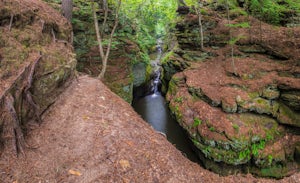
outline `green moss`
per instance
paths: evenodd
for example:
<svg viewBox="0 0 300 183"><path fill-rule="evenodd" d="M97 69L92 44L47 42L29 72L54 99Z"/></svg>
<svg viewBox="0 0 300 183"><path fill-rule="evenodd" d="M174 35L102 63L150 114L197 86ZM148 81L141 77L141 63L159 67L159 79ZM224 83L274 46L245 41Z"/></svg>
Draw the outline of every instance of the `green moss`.
<svg viewBox="0 0 300 183"><path fill-rule="evenodd" d="M171 52L166 53L161 60L162 65L163 64L169 61L171 56L175 53L173 51L169 51Z"/></svg>
<svg viewBox="0 0 300 183"><path fill-rule="evenodd" d="M260 95L258 92L251 92L249 93L248 94L249 98L252 99L258 98Z"/></svg>
<svg viewBox="0 0 300 183"><path fill-rule="evenodd" d="M177 103L182 103L183 101L183 97L177 97L177 99L176 97L174 101Z"/></svg>
<svg viewBox="0 0 300 183"><path fill-rule="evenodd" d="M244 28L249 28L250 27L249 22L241 22L243 23L231 24L226 24L225 26L229 27Z"/></svg>
<svg viewBox="0 0 300 183"><path fill-rule="evenodd" d="M197 126L202 124L202 120L198 119L200 118L195 117L194 120L193 127L197 127Z"/></svg>
<svg viewBox="0 0 300 183"><path fill-rule="evenodd" d="M285 105L281 103L280 102L279 111L277 115L277 118L280 123L287 124L298 127L300 127L300 114L295 112Z"/></svg>
<svg viewBox="0 0 300 183"><path fill-rule="evenodd" d="M212 133L213 131L214 133L215 129L214 127L210 127L209 129Z"/></svg>
<svg viewBox="0 0 300 183"><path fill-rule="evenodd" d="M260 172L261 174L261 176L268 177L280 178L284 177L284 175L288 172L287 169L288 168L286 168L281 165L275 165L277 166L273 166L269 168L262 168Z"/></svg>
<svg viewBox="0 0 300 183"><path fill-rule="evenodd" d="M253 156L257 157L259 154L259 150L263 150L265 147L265 142L266 144L265 140L262 140L258 143L252 144L251 149L251 153L252 151Z"/></svg>
<svg viewBox="0 0 300 183"><path fill-rule="evenodd" d="M177 92L177 88L176 81L172 79L169 83L168 92L169 93L172 95L175 95Z"/></svg>
<svg viewBox="0 0 300 183"><path fill-rule="evenodd" d="M239 125L235 124L232 125L232 126L237 133L239 132Z"/></svg>
<svg viewBox="0 0 300 183"><path fill-rule="evenodd" d="M251 151L248 149L243 150L245 151L240 151L239 154L239 159L241 160L246 159L250 159L251 155Z"/></svg>

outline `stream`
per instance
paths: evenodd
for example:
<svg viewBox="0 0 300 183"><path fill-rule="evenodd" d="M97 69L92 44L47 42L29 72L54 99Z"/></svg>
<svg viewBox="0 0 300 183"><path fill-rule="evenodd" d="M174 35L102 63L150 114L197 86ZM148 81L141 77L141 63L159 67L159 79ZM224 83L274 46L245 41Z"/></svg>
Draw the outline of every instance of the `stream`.
<svg viewBox="0 0 300 183"><path fill-rule="evenodd" d="M157 131L165 135L167 139L189 159L194 162L200 162L197 157L195 153L192 149L192 145L186 133L173 117L169 109L166 101L160 90L161 86L161 80L160 78L161 74L161 70L160 61L162 54L162 49L158 44L157 48L157 52L155 54L156 58L151 61L151 65L153 69L153 74L152 74L150 83L146 87L146 91L144 96L135 96L134 100L132 105L136 112ZM134 91L137 93L140 91Z"/></svg>

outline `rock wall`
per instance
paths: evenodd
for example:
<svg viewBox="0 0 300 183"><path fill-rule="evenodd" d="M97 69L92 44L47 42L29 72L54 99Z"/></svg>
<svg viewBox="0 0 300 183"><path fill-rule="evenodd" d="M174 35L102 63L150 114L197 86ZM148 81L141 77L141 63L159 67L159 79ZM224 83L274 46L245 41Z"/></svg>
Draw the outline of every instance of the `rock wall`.
<svg viewBox="0 0 300 183"><path fill-rule="evenodd" d="M167 97L171 109L179 123L188 133L195 146L197 147L199 156L205 167L221 174L234 174L240 172L251 172L260 176L280 178L299 171L300 119L299 103L300 99L300 63L299 51L300 45L300 28L273 27L250 17L239 16L229 22L224 15L205 7L206 14L203 15L204 35L204 41L205 49L201 50L199 44L198 20L197 16L191 13L185 13L177 24L175 33L178 44L174 47L170 55L166 56L163 64L167 80L172 76L169 85ZM189 64L189 69L182 67ZM244 27L245 21L249 26Z"/></svg>
<svg viewBox="0 0 300 183"><path fill-rule="evenodd" d="M31 120L39 121L41 115L56 99L63 90L69 80L73 78L75 73L76 61L72 46L70 43L72 29L70 24L56 11L49 7L45 3L38 1L26 0L22 1L14 0L5 0L0 2L0 79L1 83L0 88L0 131L1 151L5 148L16 153L22 152L21 142L23 137L23 133L27 131L27 123Z"/></svg>

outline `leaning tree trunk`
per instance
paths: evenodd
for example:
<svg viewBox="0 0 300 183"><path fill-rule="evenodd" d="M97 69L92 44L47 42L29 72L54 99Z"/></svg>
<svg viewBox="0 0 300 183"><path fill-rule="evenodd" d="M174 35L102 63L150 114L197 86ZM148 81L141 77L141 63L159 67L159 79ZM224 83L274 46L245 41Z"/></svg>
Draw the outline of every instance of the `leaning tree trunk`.
<svg viewBox="0 0 300 183"><path fill-rule="evenodd" d="M199 5L199 10L196 6L195 9L198 16L199 31L200 37L200 45L202 51L204 47L204 45L203 41L204 43L203 31L202 20L202 16L200 8L203 6Z"/></svg>
<svg viewBox="0 0 300 183"><path fill-rule="evenodd" d="M72 0L62 0L62 10L63 16L67 18L70 22L72 18L72 14L73 4Z"/></svg>

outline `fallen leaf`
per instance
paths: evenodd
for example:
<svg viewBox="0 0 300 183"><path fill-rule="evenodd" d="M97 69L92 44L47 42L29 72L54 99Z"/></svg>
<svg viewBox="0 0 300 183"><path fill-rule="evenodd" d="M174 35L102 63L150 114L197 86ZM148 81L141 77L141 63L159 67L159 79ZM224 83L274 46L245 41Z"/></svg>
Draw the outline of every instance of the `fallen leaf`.
<svg viewBox="0 0 300 183"><path fill-rule="evenodd" d="M72 175L81 176L83 174L78 171L76 171L71 169L67 172Z"/></svg>
<svg viewBox="0 0 300 183"><path fill-rule="evenodd" d="M123 169L125 169L130 168L130 164L128 160L120 160L119 163Z"/></svg>
<svg viewBox="0 0 300 183"><path fill-rule="evenodd" d="M130 146L133 146L135 144L133 142L128 140L129 141L126 141L124 142Z"/></svg>
<svg viewBox="0 0 300 183"><path fill-rule="evenodd" d="M85 115L81 118L83 118L85 120L89 119L89 117Z"/></svg>

